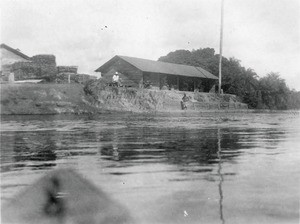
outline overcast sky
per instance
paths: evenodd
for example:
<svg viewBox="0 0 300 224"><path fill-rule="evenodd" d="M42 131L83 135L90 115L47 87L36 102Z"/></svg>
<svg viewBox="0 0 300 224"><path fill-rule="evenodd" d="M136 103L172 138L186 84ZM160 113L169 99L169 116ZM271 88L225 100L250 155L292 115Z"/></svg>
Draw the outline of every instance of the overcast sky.
<svg viewBox="0 0 300 224"><path fill-rule="evenodd" d="M79 72L93 74L91 73L116 54L155 60L171 51L182 49L190 50L209 47L219 51L221 0L1 0L1 42L18 49L30 56L38 54L54 54L58 65L79 65ZM279 72L290 88L300 89L300 0L225 0L223 54L227 58L234 57L240 60L243 66L254 69L261 77L270 72Z"/></svg>

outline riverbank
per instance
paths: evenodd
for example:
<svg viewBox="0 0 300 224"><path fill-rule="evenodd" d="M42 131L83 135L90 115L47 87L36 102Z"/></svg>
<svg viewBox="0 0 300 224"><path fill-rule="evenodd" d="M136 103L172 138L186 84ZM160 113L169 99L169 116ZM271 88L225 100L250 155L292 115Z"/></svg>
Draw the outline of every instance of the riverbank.
<svg viewBox="0 0 300 224"><path fill-rule="evenodd" d="M184 92L190 100L187 103L187 111L217 110L221 109L226 110L241 110L248 109L247 105L240 102L235 95L224 94L220 98L217 94L209 93L201 93L187 92L172 90L173 91L165 90L142 89L128 88L124 88L106 87L106 88L92 93L93 104L99 108L105 108L109 110L121 110L137 112L142 111L172 112L178 111L182 111L181 102Z"/></svg>
<svg viewBox="0 0 300 224"><path fill-rule="evenodd" d="M89 102L88 98L84 92L82 85L78 84L37 84L26 83L22 84L9 84L1 85L1 114L53 114L72 113L76 114L87 113L95 113L101 110L95 107Z"/></svg>
<svg viewBox="0 0 300 224"><path fill-rule="evenodd" d="M187 111L219 110L219 107L224 110L245 110L249 107L241 102L235 95L225 94L220 97L216 94L210 93L200 93L177 91L146 89L107 87L100 87L96 85L84 86L80 84L38 84L24 83L22 84L9 84L1 85L1 114L56 114L71 113L75 114L90 113L99 113L111 111L153 112L169 112L182 111L180 102L185 92L189 99Z"/></svg>

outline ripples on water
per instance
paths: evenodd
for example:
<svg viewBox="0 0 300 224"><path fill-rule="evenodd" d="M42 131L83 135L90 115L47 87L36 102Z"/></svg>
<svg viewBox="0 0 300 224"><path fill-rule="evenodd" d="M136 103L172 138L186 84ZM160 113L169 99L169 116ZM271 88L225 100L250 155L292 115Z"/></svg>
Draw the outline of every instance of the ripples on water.
<svg viewBox="0 0 300 224"><path fill-rule="evenodd" d="M88 116L3 116L1 120L1 201L5 202L22 189L47 172L55 168L72 167L127 207L139 223L299 223L299 170L300 116L296 112L274 113L212 113L153 114L141 115L125 113Z"/></svg>

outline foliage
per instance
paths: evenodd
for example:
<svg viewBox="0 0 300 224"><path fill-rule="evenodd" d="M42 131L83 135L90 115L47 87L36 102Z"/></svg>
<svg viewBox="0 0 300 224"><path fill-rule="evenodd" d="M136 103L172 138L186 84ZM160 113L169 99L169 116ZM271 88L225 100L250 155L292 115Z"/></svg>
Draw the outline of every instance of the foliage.
<svg viewBox="0 0 300 224"><path fill-rule="evenodd" d="M291 109L300 109L300 91L296 92L298 91L293 90L291 91L290 91L288 99L288 108Z"/></svg>
<svg viewBox="0 0 300 224"><path fill-rule="evenodd" d="M243 67L239 59L222 57L222 88L225 93L234 94L241 98L243 102L248 104L250 108L269 109L292 109L300 108L300 92L292 91L287 87L284 79L280 78L279 74L271 72L264 77L260 78L253 69ZM159 61L182 64L201 67L206 70L219 77L219 54L215 54L215 50L212 48L201 48L199 49L190 51L186 50L177 50L159 58Z"/></svg>
<svg viewBox="0 0 300 224"><path fill-rule="evenodd" d="M274 109L287 109L287 103L288 99L289 91L288 87L286 85L285 80L281 79L278 73L270 73L265 76L265 77L261 78L259 84L259 88L261 92L262 101L266 106L267 108Z"/></svg>

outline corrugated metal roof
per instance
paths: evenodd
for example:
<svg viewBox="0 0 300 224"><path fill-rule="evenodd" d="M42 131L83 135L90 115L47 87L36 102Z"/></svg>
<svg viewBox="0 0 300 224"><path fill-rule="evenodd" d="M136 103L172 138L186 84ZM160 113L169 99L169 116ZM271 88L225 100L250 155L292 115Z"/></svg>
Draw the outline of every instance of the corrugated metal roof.
<svg viewBox="0 0 300 224"><path fill-rule="evenodd" d="M179 64L169 63L159 61L155 61L151 60L132 57L118 55L114 57L118 57L129 63L137 68L142 71L145 72L159 73L166 74L178 75L182 76L195 77L213 79L217 79L219 78L215 76L209 72L200 67L191 66ZM98 69L95 71L101 71L101 67L105 67L105 64ZM108 62L107 63L111 62L111 60Z"/></svg>
<svg viewBox="0 0 300 224"><path fill-rule="evenodd" d="M119 57L138 68L139 69L144 72L149 72L160 73L178 75L193 77L197 77L213 79L218 79L218 77L217 77L205 70L200 67L191 66L179 64L169 63L159 61L155 61L146 59L137 58L125 56L119 56Z"/></svg>

